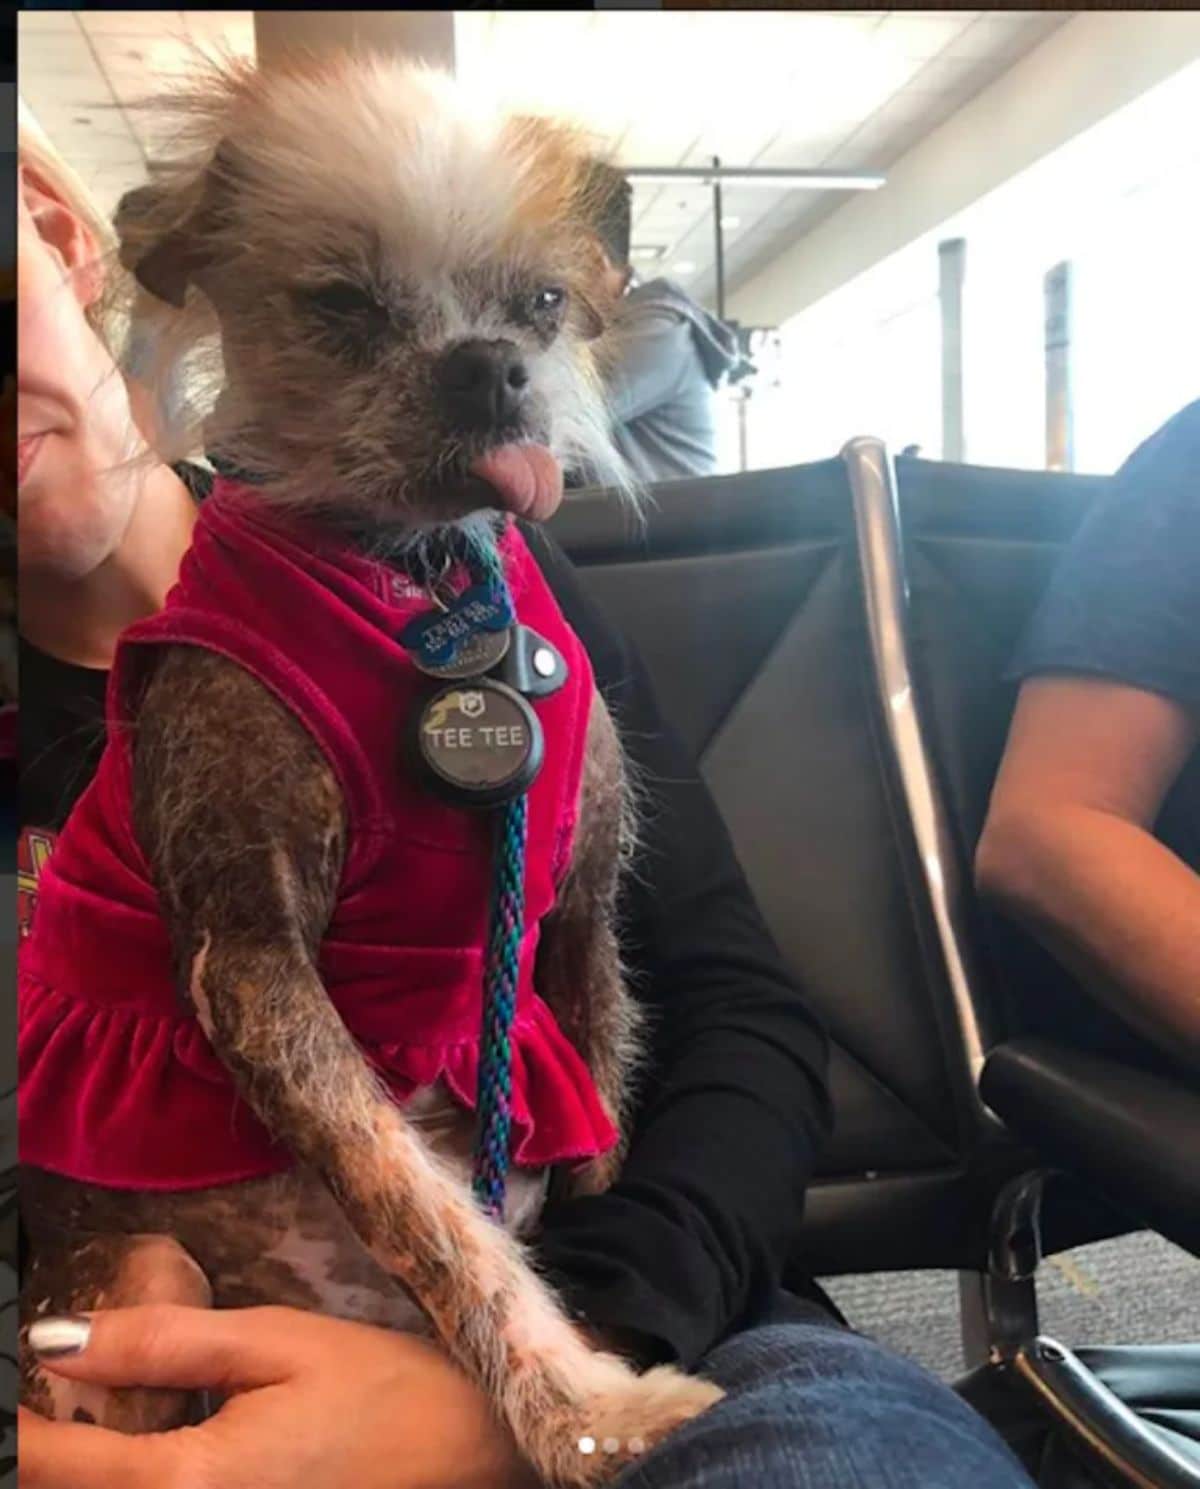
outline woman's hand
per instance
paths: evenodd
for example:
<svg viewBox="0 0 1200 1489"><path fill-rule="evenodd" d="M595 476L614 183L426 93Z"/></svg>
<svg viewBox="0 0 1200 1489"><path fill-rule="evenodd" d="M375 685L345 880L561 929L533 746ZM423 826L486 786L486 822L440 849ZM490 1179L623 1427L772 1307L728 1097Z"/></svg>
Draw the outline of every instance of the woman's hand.
<svg viewBox="0 0 1200 1489"><path fill-rule="evenodd" d="M52 1423L26 1410L20 1416L19 1455L22 1489L271 1489L534 1489L535 1482L481 1391L432 1342L283 1308L214 1311L170 1306L152 1306L95 1313L86 1347L76 1355L45 1360L44 1367L63 1376L110 1386L140 1385L212 1390L228 1397L219 1411L200 1426L133 1438L90 1425Z"/></svg>

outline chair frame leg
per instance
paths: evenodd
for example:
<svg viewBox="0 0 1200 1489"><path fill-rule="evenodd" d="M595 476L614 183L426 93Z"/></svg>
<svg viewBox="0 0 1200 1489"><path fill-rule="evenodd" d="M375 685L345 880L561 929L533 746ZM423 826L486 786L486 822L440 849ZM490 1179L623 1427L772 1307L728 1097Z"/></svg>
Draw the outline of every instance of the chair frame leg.
<svg viewBox="0 0 1200 1489"><path fill-rule="evenodd" d="M1152 1430L1071 1351L1048 1336L1040 1336L1020 1350L1013 1364L1016 1375L1039 1394L1044 1403L1092 1452L1135 1489L1200 1489L1200 1466L1178 1453L1167 1440Z"/></svg>
<svg viewBox="0 0 1200 1489"><path fill-rule="evenodd" d="M1039 1329L1035 1274L1041 1259L1040 1214L1045 1182L1052 1171L1041 1168L1015 1177L1002 1189L993 1206L987 1272L959 1272L960 1315L964 1358L968 1368L1014 1361L1022 1348L1037 1337Z"/></svg>
<svg viewBox="0 0 1200 1489"><path fill-rule="evenodd" d="M984 1366L1009 1363L1016 1358L1022 1346L1038 1336L1038 1311L1034 1279L1007 1280L994 1278L986 1273L961 1271L958 1275L961 1337L965 1367L969 1370Z"/></svg>
<svg viewBox="0 0 1200 1489"><path fill-rule="evenodd" d="M1054 1170L1037 1169L1014 1178L1001 1191L994 1205L986 1273L959 1273L963 1347L968 1367L996 1367L1010 1372L1037 1395L1045 1408L1075 1439L1134 1489L1200 1489L1200 1468L1139 1417L1069 1349L1039 1332L1035 1276L1041 1257L1040 1215L1045 1183Z"/></svg>

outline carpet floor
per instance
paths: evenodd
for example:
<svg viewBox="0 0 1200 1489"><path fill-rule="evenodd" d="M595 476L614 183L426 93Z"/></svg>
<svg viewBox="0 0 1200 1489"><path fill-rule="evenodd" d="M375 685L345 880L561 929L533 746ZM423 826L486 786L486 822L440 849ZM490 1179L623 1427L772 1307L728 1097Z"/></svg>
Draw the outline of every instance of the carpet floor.
<svg viewBox="0 0 1200 1489"><path fill-rule="evenodd" d="M1141 1233L1091 1245L1046 1260L1038 1272L1038 1295L1042 1330L1068 1345L1200 1342L1200 1261L1153 1234ZM937 1272L856 1275L824 1280L824 1284L853 1327L919 1362L943 1378L952 1379L964 1371L959 1332L957 1274Z"/></svg>

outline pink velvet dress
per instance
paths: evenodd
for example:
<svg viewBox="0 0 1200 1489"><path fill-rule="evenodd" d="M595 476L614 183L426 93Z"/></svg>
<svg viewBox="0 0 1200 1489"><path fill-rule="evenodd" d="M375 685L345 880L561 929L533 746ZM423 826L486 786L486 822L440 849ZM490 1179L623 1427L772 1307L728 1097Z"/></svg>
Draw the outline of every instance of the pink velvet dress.
<svg viewBox="0 0 1200 1489"><path fill-rule="evenodd" d="M169 944L151 877L131 824L131 743L126 709L135 654L152 645L189 643L223 654L253 674L295 714L325 754L341 785L348 814L348 850L337 905L320 952L320 974L341 1018L397 1102L438 1081L465 1108L474 1107L491 866L489 814L444 804L419 785L407 767L404 741L413 713L434 685L416 669L397 637L430 602L404 575L324 536L265 514L244 487L218 479L166 607L125 634L118 649L108 692L109 742L93 782L75 808L41 874L33 928L21 947L19 971L20 1144L22 1161L80 1181L118 1188L178 1190L223 1184L284 1170L294 1161L245 1105L173 981ZM593 682L589 662L516 528L508 527L500 547L519 619L553 642L568 663L569 681L558 693L533 703L546 736L546 761L530 792L525 927L513 1040L512 1161L527 1168L580 1160L608 1150L617 1138L583 1062L533 988L539 932L570 859Z"/></svg>

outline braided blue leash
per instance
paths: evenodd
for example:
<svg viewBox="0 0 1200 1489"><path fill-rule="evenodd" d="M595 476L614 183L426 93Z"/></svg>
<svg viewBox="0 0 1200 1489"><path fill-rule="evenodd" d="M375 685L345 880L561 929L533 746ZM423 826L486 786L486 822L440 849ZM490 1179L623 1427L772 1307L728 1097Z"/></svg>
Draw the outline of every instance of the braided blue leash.
<svg viewBox="0 0 1200 1489"><path fill-rule="evenodd" d="M499 1220L503 1214L509 1158L512 1055L510 1035L515 1009L519 969L519 955L524 926L524 876L527 821L527 798L524 794L505 804L498 814L488 948L483 995L483 1022L479 1061L477 1107L478 1126L475 1151L473 1189L486 1212Z"/></svg>
<svg viewBox="0 0 1200 1489"><path fill-rule="evenodd" d="M524 792L500 808L496 822L487 954L482 1001L482 1026L477 1084L477 1130L474 1154L473 1191L485 1212L499 1221L503 1216L510 1151L512 1076L511 1030L515 1013L520 951L524 933L524 880L529 802ZM479 578L508 589L496 544L477 540L472 551Z"/></svg>

